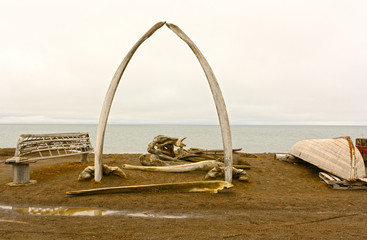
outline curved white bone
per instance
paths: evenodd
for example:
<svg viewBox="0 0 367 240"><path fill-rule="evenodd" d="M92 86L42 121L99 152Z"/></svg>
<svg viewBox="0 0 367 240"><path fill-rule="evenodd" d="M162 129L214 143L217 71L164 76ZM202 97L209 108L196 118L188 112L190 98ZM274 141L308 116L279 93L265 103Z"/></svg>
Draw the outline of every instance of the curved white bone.
<svg viewBox="0 0 367 240"><path fill-rule="evenodd" d="M219 86L215 76L207 61L197 47L183 31L174 24L166 24L168 28L169 28L184 41L185 41L195 54L201 65L204 71L211 89L212 94L214 99L220 124L222 136L224 151L225 175L225 180L228 182L232 182L232 145L230 128L228 116L224 100ZM112 80L106 95L99 121L96 140L95 155L95 181L99 182L102 178L102 160L104 137L109 113L116 90L122 75L128 63L139 46L157 30L165 24L165 22L159 22L152 27L133 47L125 57L116 72Z"/></svg>

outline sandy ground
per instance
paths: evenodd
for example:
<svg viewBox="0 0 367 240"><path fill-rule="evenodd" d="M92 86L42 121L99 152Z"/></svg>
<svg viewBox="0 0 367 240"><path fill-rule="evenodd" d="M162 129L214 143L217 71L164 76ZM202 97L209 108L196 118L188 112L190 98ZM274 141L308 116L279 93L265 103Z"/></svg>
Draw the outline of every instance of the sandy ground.
<svg viewBox="0 0 367 240"><path fill-rule="evenodd" d="M216 194L204 193L161 193L119 194L72 197L64 195L66 191L100 187L202 180L205 172L179 173L160 173L125 170L129 179L122 179L116 176L104 177L101 184L90 182L77 182L77 176L86 166L94 163L77 163L80 157L46 160L31 164L31 179L37 180L38 184L22 187L8 187L4 184L11 181L11 166L0 164L0 206L0 239L173 239L367 239L367 191L332 190L320 182L318 175L319 170L311 165L305 164L291 164L273 160L274 153L255 154L257 157L244 157L251 165L251 169L247 171L251 178L249 183L234 181L234 187ZM86 207L107 210L120 210L121 214L105 216L68 216L32 215L13 210L20 207L34 207L49 208L64 207L75 208ZM104 156L104 162L113 166L120 166L124 163L138 164L138 154L110 154ZM0 149L0 161L13 156L14 149ZM93 162L93 154L88 159Z"/></svg>

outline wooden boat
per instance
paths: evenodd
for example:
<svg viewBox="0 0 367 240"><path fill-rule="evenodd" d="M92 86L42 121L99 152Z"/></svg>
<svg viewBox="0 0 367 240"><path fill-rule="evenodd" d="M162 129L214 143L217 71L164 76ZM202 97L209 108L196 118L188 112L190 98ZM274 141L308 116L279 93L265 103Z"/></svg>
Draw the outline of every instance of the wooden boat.
<svg viewBox="0 0 367 240"><path fill-rule="evenodd" d="M289 152L292 155L316 166L339 177L349 181L355 181L366 176L366 172L364 162L362 156L349 137L337 137L339 138L327 139L314 139L299 141L293 146Z"/></svg>

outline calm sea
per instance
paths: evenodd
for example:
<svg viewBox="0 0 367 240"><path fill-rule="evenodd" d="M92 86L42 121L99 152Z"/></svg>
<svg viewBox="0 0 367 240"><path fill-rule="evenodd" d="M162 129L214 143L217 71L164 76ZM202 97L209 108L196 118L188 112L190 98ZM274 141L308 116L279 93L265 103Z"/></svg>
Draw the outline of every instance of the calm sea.
<svg viewBox="0 0 367 240"><path fill-rule="evenodd" d="M350 136L355 142L355 138L367 138L367 126L260 126L236 125L231 127L232 134L233 148L241 148L246 152L252 153L275 152L288 152L291 147L298 141L305 139L322 138L330 138L342 136ZM178 138L186 137L188 138L184 141L188 148L192 147L199 148L215 149L222 148L222 141L219 126L211 125L108 125L106 131L104 147L104 153L141 153L146 152L147 144L157 135L161 134ZM16 143L19 135L24 134L51 133L82 132L89 132L91 139L92 145L95 146L95 138L97 129L97 125L4 125L0 125L0 148L16 147Z"/></svg>

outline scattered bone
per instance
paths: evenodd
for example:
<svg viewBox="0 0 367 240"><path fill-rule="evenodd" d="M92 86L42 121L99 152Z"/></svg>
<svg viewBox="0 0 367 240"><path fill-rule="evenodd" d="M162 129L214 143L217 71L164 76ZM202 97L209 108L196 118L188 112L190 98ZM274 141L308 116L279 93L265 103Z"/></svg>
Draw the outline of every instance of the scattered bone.
<svg viewBox="0 0 367 240"><path fill-rule="evenodd" d="M125 173L118 167L114 167L103 164L103 175L108 175L113 174L126 179L127 177ZM88 180L94 177L95 169L95 167L93 166L88 166L80 173L78 179L79 181Z"/></svg>
<svg viewBox="0 0 367 240"><path fill-rule="evenodd" d="M159 172L164 172L179 173L195 171L209 171L205 177L205 180L213 178L224 178L224 163L218 161L212 160L208 160L199 162L186 164L182 165L166 166L141 166L125 164L121 165L123 169L134 170L148 171ZM249 177L244 169L238 169L234 167L232 169L233 178L242 181L248 181ZM248 166L242 166L240 165L237 167L248 168Z"/></svg>
<svg viewBox="0 0 367 240"><path fill-rule="evenodd" d="M163 166L178 165L187 163L187 162L176 159L178 158L173 158L168 156L162 155L153 154L147 153L149 154L143 154L139 157L140 163L144 166Z"/></svg>
<svg viewBox="0 0 367 240"><path fill-rule="evenodd" d="M206 160L208 161L203 161L195 163L190 163L181 165L167 166L139 166L126 164L122 165L123 170L124 169L135 170L147 171L166 172L177 172L175 173L183 172L200 171L208 171L216 167L225 165L221 162L220 162L213 160Z"/></svg>
<svg viewBox="0 0 367 240"><path fill-rule="evenodd" d="M294 163L301 163L302 161L302 160L295 157L289 154L285 153L284 154L282 153L278 153L274 155L274 159L277 160L285 162Z"/></svg>
<svg viewBox="0 0 367 240"><path fill-rule="evenodd" d="M148 144L148 149L147 147L148 154L144 154L139 157L140 161L142 165L147 166L162 166L184 164L184 161L195 162L210 160L215 160L219 161L224 162L224 150L220 149L203 149L197 148L183 149L186 145L182 142L187 138L185 137L180 140L177 138L170 137L162 135L159 135L154 138L152 142ZM238 149L233 149L233 160L236 165L239 161L240 155L236 153L242 149L240 148Z"/></svg>
<svg viewBox="0 0 367 240"><path fill-rule="evenodd" d="M224 173L225 167L223 166L217 166L209 171L205 177L204 180L210 179L223 178L225 173L225 171ZM240 181L249 181L249 177L246 172L246 171L242 169L238 169L233 167L232 169L233 179L237 179Z"/></svg>
<svg viewBox="0 0 367 240"><path fill-rule="evenodd" d="M195 162L199 161L208 160L216 160L224 162L224 150L220 149L205 149L195 148L192 148L188 149L183 149L182 153L177 157L182 160ZM237 149L232 149L233 155L233 163L236 164L238 163L240 156L237 152L241 150L241 148Z"/></svg>
<svg viewBox="0 0 367 240"><path fill-rule="evenodd" d="M168 137L163 135L159 135L154 138L152 142L148 144L148 148L147 151L152 154L162 155L166 155L171 157L175 157L174 146L182 148L182 147L186 146L182 141L187 138L185 137L180 140L177 138Z"/></svg>
<svg viewBox="0 0 367 240"><path fill-rule="evenodd" d="M182 148L187 145L182 143L185 138L180 139L169 137L162 135L157 135L148 146L147 151L150 153L143 154L139 157L140 163L144 166L137 166L125 164L121 168L132 170L150 171L169 172L187 172L199 170L206 171L210 171L205 178L214 178L225 177L224 156L224 150L220 149L206 149L194 148L186 149ZM233 178L237 178L241 181L248 181L248 175L243 169L249 169L249 166L235 165L242 169L238 169L233 166L232 169ZM233 149L233 157L235 163L240 163L240 154L235 153L242 149ZM193 162L195 163L187 163L187 161ZM248 164L246 161L241 163ZM176 150L175 147L179 147Z"/></svg>

